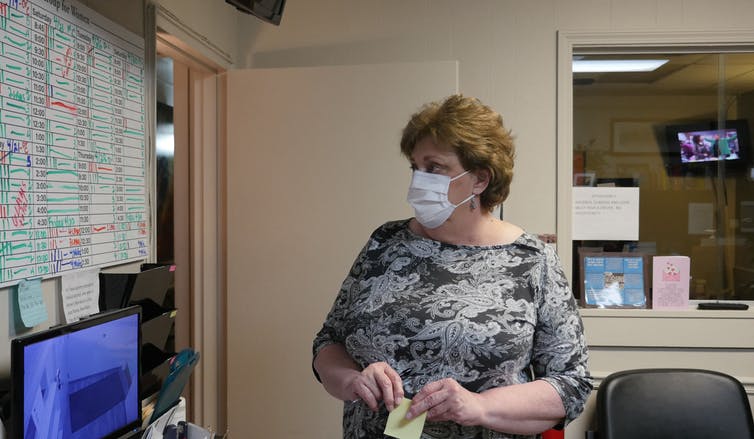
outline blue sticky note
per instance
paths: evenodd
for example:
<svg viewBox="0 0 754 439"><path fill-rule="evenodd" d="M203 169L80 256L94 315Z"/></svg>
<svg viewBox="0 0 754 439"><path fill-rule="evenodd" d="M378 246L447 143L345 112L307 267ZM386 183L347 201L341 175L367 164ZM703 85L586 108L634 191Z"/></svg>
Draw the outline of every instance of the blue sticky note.
<svg viewBox="0 0 754 439"><path fill-rule="evenodd" d="M48 319L47 311L42 294L41 278L29 280L21 280L17 287L17 300L20 313L21 319L25 327L32 327L44 322Z"/></svg>

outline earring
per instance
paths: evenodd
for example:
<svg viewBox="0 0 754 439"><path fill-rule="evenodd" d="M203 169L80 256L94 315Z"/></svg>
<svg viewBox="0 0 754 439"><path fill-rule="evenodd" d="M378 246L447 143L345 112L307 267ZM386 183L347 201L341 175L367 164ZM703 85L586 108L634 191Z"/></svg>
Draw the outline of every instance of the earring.
<svg viewBox="0 0 754 439"><path fill-rule="evenodd" d="M476 199L476 194L474 194L474 196L470 201L470 206L471 210L475 210L477 208Z"/></svg>

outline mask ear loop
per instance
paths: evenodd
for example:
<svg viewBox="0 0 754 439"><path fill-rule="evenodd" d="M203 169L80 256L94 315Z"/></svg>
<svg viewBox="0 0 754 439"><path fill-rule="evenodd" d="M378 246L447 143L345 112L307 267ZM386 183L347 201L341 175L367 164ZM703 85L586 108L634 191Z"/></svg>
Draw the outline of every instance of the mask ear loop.
<svg viewBox="0 0 754 439"><path fill-rule="evenodd" d="M477 204L476 197L480 194L472 190L472 197L470 201L470 208L472 211L477 209L476 208L480 206ZM467 173L472 172L470 171L466 171L463 175Z"/></svg>

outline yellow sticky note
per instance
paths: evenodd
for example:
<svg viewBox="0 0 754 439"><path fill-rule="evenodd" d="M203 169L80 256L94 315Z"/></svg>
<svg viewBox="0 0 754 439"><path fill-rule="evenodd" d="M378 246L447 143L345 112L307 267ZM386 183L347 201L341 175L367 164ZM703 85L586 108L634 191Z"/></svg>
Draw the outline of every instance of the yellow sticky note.
<svg viewBox="0 0 754 439"><path fill-rule="evenodd" d="M391 411L388 417L385 429L384 434L400 439L419 439L421 435L426 418L426 412L410 420L406 420L405 416L409 409L411 404L411 400L407 398L403 398L401 403Z"/></svg>

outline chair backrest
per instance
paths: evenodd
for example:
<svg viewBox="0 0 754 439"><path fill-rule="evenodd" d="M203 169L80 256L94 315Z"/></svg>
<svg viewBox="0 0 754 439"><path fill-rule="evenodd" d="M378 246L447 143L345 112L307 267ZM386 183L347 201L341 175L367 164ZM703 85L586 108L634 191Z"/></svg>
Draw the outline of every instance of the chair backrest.
<svg viewBox="0 0 754 439"><path fill-rule="evenodd" d="M731 376L713 371L693 369L637 369L612 373L601 382L597 395L597 420L600 439L754 439L754 423L750 406L745 390L740 382Z"/></svg>

